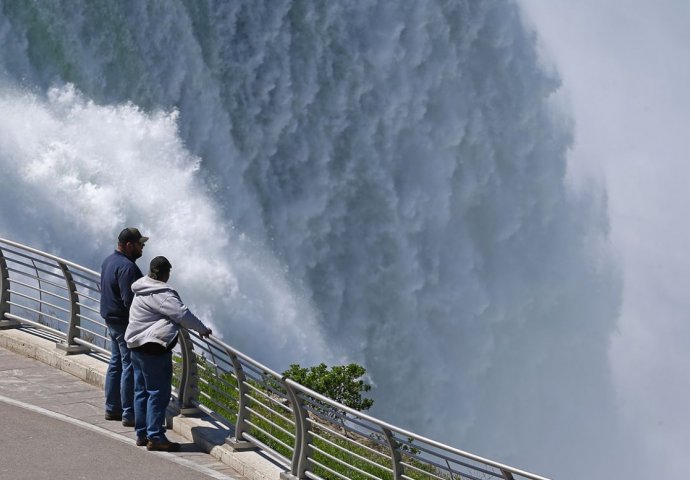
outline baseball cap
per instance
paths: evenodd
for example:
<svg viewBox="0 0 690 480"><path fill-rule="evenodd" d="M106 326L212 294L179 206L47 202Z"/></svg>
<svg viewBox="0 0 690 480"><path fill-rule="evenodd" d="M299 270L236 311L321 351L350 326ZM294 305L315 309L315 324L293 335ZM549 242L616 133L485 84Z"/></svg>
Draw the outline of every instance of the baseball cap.
<svg viewBox="0 0 690 480"><path fill-rule="evenodd" d="M135 242L145 243L150 237L142 236L138 229L133 227L128 227L121 231L118 237L118 242L124 244L128 242L137 243Z"/></svg>

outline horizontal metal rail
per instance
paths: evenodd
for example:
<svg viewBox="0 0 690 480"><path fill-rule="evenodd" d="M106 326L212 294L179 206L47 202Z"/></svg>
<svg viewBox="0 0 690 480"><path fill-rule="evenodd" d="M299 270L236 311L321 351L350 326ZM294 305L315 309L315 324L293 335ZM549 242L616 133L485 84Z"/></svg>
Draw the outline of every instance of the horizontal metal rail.
<svg viewBox="0 0 690 480"><path fill-rule="evenodd" d="M458 479L549 480L543 477L441 443L382 421L334 401L289 379L214 337L203 339L193 332L182 330L175 362L174 388L181 410L186 413L201 412L211 415L231 427L227 442L236 449L259 448L287 468L282 478L309 479L365 479L454 480ZM109 356L110 343L105 322L83 313L99 314L100 277L97 272L58 257L0 237L0 328L13 328L28 325L50 332L59 339L58 345L68 353L97 352Z"/></svg>

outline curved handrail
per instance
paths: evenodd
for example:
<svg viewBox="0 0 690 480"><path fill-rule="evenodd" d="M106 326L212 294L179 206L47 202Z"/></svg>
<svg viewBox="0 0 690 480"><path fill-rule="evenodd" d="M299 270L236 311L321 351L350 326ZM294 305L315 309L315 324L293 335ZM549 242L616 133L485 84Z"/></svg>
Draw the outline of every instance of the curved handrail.
<svg viewBox="0 0 690 480"><path fill-rule="evenodd" d="M0 243L16 247L20 249L34 254L40 257L47 258L66 265L74 269L96 277L100 278L100 274L97 272L70 261L61 258L56 256L27 246L4 238L0 238Z"/></svg>
<svg viewBox="0 0 690 480"><path fill-rule="evenodd" d="M334 401L278 373L215 337L203 338L191 331L183 331L179 344L180 348L177 397L182 413L202 411L235 428L226 442L237 449L259 447L287 467L284 477L302 479L367 479L371 478L448 480L497 478L506 480L519 479L544 480L548 479L441 443L382 421ZM0 329L28 325L53 335L57 345L69 354L95 351L109 356L109 339L106 325L97 313L100 294L100 276L97 272L61 258L0 237Z"/></svg>

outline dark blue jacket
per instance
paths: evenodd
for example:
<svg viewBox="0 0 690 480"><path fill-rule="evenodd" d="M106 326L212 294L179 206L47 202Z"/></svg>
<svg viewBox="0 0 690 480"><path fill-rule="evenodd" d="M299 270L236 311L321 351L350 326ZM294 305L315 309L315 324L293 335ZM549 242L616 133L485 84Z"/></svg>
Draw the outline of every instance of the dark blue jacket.
<svg viewBox="0 0 690 480"><path fill-rule="evenodd" d="M134 261L119 251L115 251L103 261L101 268L101 294L100 313L106 322L118 324L128 324L129 310L134 295L131 289L132 283L144 275Z"/></svg>

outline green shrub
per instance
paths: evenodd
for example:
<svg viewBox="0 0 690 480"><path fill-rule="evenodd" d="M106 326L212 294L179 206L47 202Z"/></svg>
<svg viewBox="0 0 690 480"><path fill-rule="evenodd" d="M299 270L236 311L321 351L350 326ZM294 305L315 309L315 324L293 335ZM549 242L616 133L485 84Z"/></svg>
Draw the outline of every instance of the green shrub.
<svg viewBox="0 0 690 480"><path fill-rule="evenodd" d="M326 364L322 363L316 366L305 368L297 364L291 364L289 369L282 374L306 387L350 408L360 411L368 410L373 405L374 400L362 397L362 392L368 392L372 387L361 378L366 374L366 369L359 365L352 363L348 365L328 367ZM339 412L331 412L328 416L336 416Z"/></svg>

